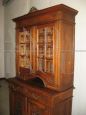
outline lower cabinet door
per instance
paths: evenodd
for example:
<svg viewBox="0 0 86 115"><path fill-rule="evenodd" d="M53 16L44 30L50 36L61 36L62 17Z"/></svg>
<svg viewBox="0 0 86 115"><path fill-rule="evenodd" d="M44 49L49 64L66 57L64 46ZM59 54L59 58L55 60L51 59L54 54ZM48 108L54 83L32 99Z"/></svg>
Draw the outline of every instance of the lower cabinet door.
<svg viewBox="0 0 86 115"><path fill-rule="evenodd" d="M49 115L47 110L45 110L45 108L43 108L43 106L39 104L37 104L30 102L28 103L28 115ZM37 102L36 103L37 103Z"/></svg>
<svg viewBox="0 0 86 115"><path fill-rule="evenodd" d="M25 112L27 112L26 108L27 108L26 102L26 98L22 95L18 93L16 93L15 98L15 114L13 115L27 115L27 113Z"/></svg>
<svg viewBox="0 0 86 115"><path fill-rule="evenodd" d="M44 115L44 110L36 105L31 103L30 106L30 115Z"/></svg>
<svg viewBox="0 0 86 115"><path fill-rule="evenodd" d="M17 92L12 92L11 94L10 107L12 108L9 108L13 110L10 110L10 115L27 115L27 98L21 94ZM11 104L12 102L12 106Z"/></svg>

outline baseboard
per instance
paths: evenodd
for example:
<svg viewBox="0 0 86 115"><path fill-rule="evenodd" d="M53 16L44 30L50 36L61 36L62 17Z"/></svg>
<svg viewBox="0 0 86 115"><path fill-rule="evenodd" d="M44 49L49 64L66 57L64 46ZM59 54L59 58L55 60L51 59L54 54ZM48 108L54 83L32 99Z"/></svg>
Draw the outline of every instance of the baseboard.
<svg viewBox="0 0 86 115"><path fill-rule="evenodd" d="M6 80L6 78L0 78L0 82L2 80Z"/></svg>

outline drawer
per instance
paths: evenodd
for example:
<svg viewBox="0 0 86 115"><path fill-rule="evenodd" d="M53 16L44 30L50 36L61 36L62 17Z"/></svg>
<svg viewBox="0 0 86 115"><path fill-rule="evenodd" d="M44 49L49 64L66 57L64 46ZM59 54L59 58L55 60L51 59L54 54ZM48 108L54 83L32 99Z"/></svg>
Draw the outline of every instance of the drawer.
<svg viewBox="0 0 86 115"><path fill-rule="evenodd" d="M10 84L10 88L14 91L18 92L24 95L29 98L29 99L40 103L41 104L47 105L50 106L51 100L50 96L44 94L35 89L32 89L28 87L26 89L26 87L15 84Z"/></svg>
<svg viewBox="0 0 86 115"><path fill-rule="evenodd" d="M29 98L30 99L45 105L50 105L50 101L51 103L50 98L50 97L42 94L36 91L30 90L28 90L27 95ZM47 102L47 103L46 104L46 102Z"/></svg>
<svg viewBox="0 0 86 115"><path fill-rule="evenodd" d="M45 109L40 107L41 106L36 105L32 103L30 103L30 115L44 115Z"/></svg>
<svg viewBox="0 0 86 115"><path fill-rule="evenodd" d="M29 99L27 105L28 105L27 109L28 107L28 115L49 115L49 110L48 112L49 108L48 106L48 108L44 105L41 104L35 101L35 102L32 100L29 101Z"/></svg>

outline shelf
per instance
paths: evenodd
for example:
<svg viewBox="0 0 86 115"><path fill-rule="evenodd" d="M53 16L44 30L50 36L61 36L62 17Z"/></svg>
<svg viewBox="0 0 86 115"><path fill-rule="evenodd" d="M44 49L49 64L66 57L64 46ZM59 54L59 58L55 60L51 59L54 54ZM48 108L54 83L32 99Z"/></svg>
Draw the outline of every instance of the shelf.
<svg viewBox="0 0 86 115"><path fill-rule="evenodd" d="M26 54L23 55L21 54L18 56L30 58L30 55L24 55Z"/></svg>
<svg viewBox="0 0 86 115"><path fill-rule="evenodd" d="M46 57L45 59L48 61L52 61L54 59L51 57Z"/></svg>
<svg viewBox="0 0 86 115"><path fill-rule="evenodd" d="M44 45L45 44L44 40L43 42L37 42L38 45L41 45L39 44Z"/></svg>
<svg viewBox="0 0 86 115"><path fill-rule="evenodd" d="M19 42L19 44L26 44L30 45L30 42Z"/></svg>
<svg viewBox="0 0 86 115"><path fill-rule="evenodd" d="M23 59L26 55L25 54L21 55L23 54L18 55L21 56Z"/></svg>
<svg viewBox="0 0 86 115"><path fill-rule="evenodd" d="M46 59L48 61L49 60L53 60L53 58L51 57L39 57L41 56L37 57L37 58L42 59Z"/></svg>
<svg viewBox="0 0 86 115"><path fill-rule="evenodd" d="M48 36L53 36L53 33L48 32L47 35Z"/></svg>
<svg viewBox="0 0 86 115"><path fill-rule="evenodd" d="M52 49L53 47L53 46L49 44L45 47L48 49L48 48Z"/></svg>
<svg viewBox="0 0 86 115"><path fill-rule="evenodd" d="M37 42L38 46L42 47L40 46L45 47L44 45L46 44L44 43L38 43Z"/></svg>
<svg viewBox="0 0 86 115"><path fill-rule="evenodd" d="M40 56L36 58L42 59L45 59L44 56L40 57Z"/></svg>
<svg viewBox="0 0 86 115"><path fill-rule="evenodd" d="M46 35L43 33L39 33L39 37L44 37Z"/></svg>

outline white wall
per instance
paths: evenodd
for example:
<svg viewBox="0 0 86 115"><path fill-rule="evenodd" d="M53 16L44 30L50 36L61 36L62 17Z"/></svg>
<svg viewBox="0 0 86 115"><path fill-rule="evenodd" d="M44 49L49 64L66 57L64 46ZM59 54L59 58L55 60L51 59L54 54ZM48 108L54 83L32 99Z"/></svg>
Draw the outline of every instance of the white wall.
<svg viewBox="0 0 86 115"><path fill-rule="evenodd" d="M3 78L4 76L4 6L3 8L2 4L0 0L0 78Z"/></svg>
<svg viewBox="0 0 86 115"><path fill-rule="evenodd" d="M31 6L34 6L38 8L39 9L41 9L51 6L62 3L74 8L78 10L79 12L77 16L76 17L76 26L75 43L76 48L75 59L75 73L74 77L75 77L74 83L76 88L74 91L73 106L73 110L72 115L86 115L86 94L85 96L86 92L86 82L85 84L86 80L86 27L85 29L86 25L86 0L31 0Z"/></svg>
<svg viewBox="0 0 86 115"><path fill-rule="evenodd" d="M29 12L30 0L13 0L5 6L5 77L7 78L16 76L15 75L15 24L12 20L13 18L18 17L25 14Z"/></svg>

